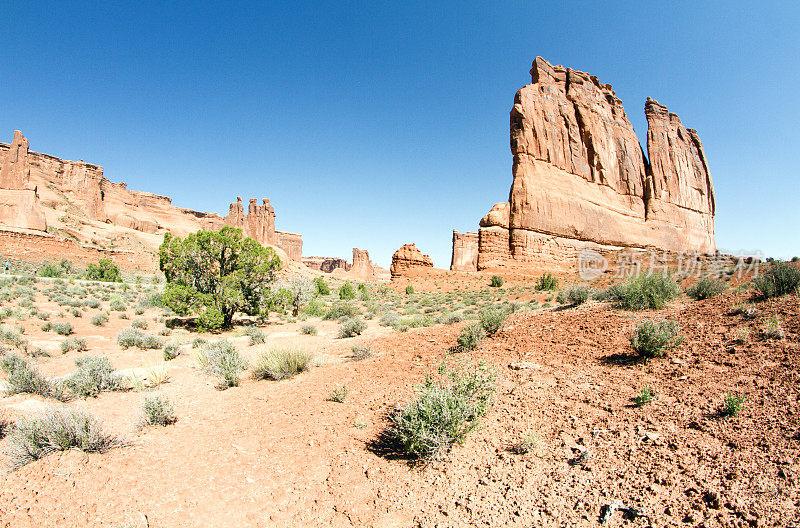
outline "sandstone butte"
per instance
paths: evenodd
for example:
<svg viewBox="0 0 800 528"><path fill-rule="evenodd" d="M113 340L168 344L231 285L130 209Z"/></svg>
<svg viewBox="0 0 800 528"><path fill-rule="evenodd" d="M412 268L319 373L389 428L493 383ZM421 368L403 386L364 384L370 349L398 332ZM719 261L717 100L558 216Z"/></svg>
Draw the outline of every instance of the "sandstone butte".
<svg viewBox="0 0 800 528"><path fill-rule="evenodd" d="M369 257L369 251L353 248L352 264L348 263L346 259L335 257L305 257L301 260L306 266L317 271L333 274L342 278L351 278L361 280L385 280L389 279L389 271L372 262Z"/></svg>
<svg viewBox="0 0 800 528"><path fill-rule="evenodd" d="M426 267L433 267L432 261L429 255L423 255L421 251L412 243L410 244L405 244L398 249L393 255L390 270L391 277L396 277L401 276L411 268Z"/></svg>
<svg viewBox="0 0 800 528"><path fill-rule="evenodd" d="M648 125L646 158L621 102L609 84L603 84L594 76L562 66L554 66L538 56L531 66L532 83L517 91L510 115L510 144L513 157L513 178L508 201L494 205L480 221L478 233L460 234L454 230L451 270L470 270L538 263L569 265L582 248L591 248L606 254L627 248L653 248L664 251L709 254L716 252L714 233L715 198L706 156L696 130L685 128L678 117L649 97L644 106Z"/></svg>
<svg viewBox="0 0 800 528"><path fill-rule="evenodd" d="M38 238L46 239L48 249L57 240L93 250L90 254L95 259L98 251L116 255L123 253L148 253L150 263L154 263L156 253L166 231L182 236L200 229L218 229L226 225L242 228L245 234L264 244L275 246L283 257L299 262L302 257L302 237L298 234L275 230L275 211L267 198L260 204L251 198L246 212L240 198L230 205L227 217L173 206L170 198L146 192L128 190L125 183L113 183L104 177L102 167L80 161L75 162L28 150L29 143L20 131L15 131L12 144L0 143L0 230L9 240L24 235L26 244L34 246Z"/></svg>

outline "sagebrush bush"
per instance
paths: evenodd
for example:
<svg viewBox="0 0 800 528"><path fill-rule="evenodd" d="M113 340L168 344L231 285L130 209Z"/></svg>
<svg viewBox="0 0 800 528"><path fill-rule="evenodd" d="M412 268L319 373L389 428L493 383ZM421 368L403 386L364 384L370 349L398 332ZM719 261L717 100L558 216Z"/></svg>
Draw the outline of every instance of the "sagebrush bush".
<svg viewBox="0 0 800 528"><path fill-rule="evenodd" d="M756 298L764 300L797 292L800 287L800 269L796 266L783 262L773 261L760 275L751 281L751 286Z"/></svg>
<svg viewBox="0 0 800 528"><path fill-rule="evenodd" d="M683 342L683 338L678 335L679 329L678 325L675 321L667 320L654 321L648 320L643 320L636 327L630 338L631 346L638 355L644 358L661 357L666 353L666 351L679 345Z"/></svg>
<svg viewBox="0 0 800 528"><path fill-rule="evenodd" d="M482 324L478 322L475 322L463 328L457 339L458 346L460 350L467 351L472 350L478 347L486 336L486 333Z"/></svg>
<svg viewBox="0 0 800 528"><path fill-rule="evenodd" d="M413 285L409 285L411 284L407 285L405 289L405 293L408 295L413 295L415 291Z"/></svg>
<svg viewBox="0 0 800 528"><path fill-rule="evenodd" d="M323 317L326 320L342 320L348 318L355 317L359 312L358 308L351 302L344 301L335 303L330 307Z"/></svg>
<svg viewBox="0 0 800 528"><path fill-rule="evenodd" d="M92 325L99 326L104 326L108 321L108 317L109 316L104 313L100 313L93 315L90 321Z"/></svg>
<svg viewBox="0 0 800 528"><path fill-rule="evenodd" d="M8 446L6 452L9 458L10 468L14 470L57 451L76 449L89 453L103 453L123 443L115 436L104 434L99 423L95 418L81 410L64 408L63 409L49 408L29 418L23 418L18 421L8 437Z"/></svg>
<svg viewBox="0 0 800 528"><path fill-rule="evenodd" d="M504 279L500 276L494 275L491 278L490 283L490 287L502 287L504 283Z"/></svg>
<svg viewBox="0 0 800 528"><path fill-rule="evenodd" d="M609 297L619 308L630 310L660 309L665 307L667 303L678 297L682 292L670 275L656 274L647 274L643 273L630 278L624 282L613 286L609 290Z"/></svg>
<svg viewBox="0 0 800 528"><path fill-rule="evenodd" d="M21 357L11 353L5 353L0 358L0 369L6 373L7 395L27 393L55 399L62 401L66 401L68 397L60 383L52 382L43 376Z"/></svg>
<svg viewBox="0 0 800 528"><path fill-rule="evenodd" d="M137 426L144 427L154 425L165 426L173 424L177 421L174 411L174 407L168 398L161 394L155 394L146 396L142 406L142 415Z"/></svg>
<svg viewBox="0 0 800 528"><path fill-rule="evenodd" d="M721 281L712 279L708 277L703 277L690 287L685 290L685 293L690 297L696 300L702 300L710 298L720 294L725 291L726 287L725 283Z"/></svg>
<svg viewBox="0 0 800 528"><path fill-rule="evenodd" d="M463 321L463 316L457 312L451 312L446 314L442 314L439 318L438 322L442 324L449 325L459 322Z"/></svg>
<svg viewBox="0 0 800 528"><path fill-rule="evenodd" d="M176 358L180 354L179 349L180 344L176 343L169 343L164 346L163 353L163 357L164 361L170 361Z"/></svg>
<svg viewBox="0 0 800 528"><path fill-rule="evenodd" d="M452 370L445 365L440 366L438 377L427 376L416 398L406 406L398 409L391 414L387 437L408 455L420 459L429 460L438 458L455 443L460 443L468 433L478 425L479 421L487 412L494 392L495 373L482 364L465 364Z"/></svg>
<svg viewBox="0 0 800 528"><path fill-rule="evenodd" d="M238 386L240 381L239 377L241 372L245 370L248 366L247 362L230 342L223 340L204 344L201 350L203 369L209 374L218 378L219 382L218 388L222 389Z"/></svg>
<svg viewBox="0 0 800 528"><path fill-rule="evenodd" d="M539 291L552 291L558 289L558 281L549 271L540 277L537 282L535 288Z"/></svg>
<svg viewBox="0 0 800 528"><path fill-rule="evenodd" d="M163 343L158 337L145 333L138 329L127 328L129 329L124 329L118 334L117 339L118 344L124 349L134 347L142 349L162 349Z"/></svg>
<svg viewBox="0 0 800 528"><path fill-rule="evenodd" d="M51 327L53 331L60 335L69 335L73 332L73 328L70 322L58 322L54 323L53 322Z"/></svg>
<svg viewBox="0 0 800 528"><path fill-rule="evenodd" d="M509 312L506 308L491 306L480 310L479 315L479 319L482 326L488 336L491 336L498 332L502 326Z"/></svg>
<svg viewBox="0 0 800 528"><path fill-rule="evenodd" d="M72 351L87 351L87 346L85 338L71 337L66 339L60 344L60 348L62 353L66 353Z"/></svg>
<svg viewBox="0 0 800 528"><path fill-rule="evenodd" d="M148 324L146 320L142 319L133 319L130 324L132 328L135 328L144 330L148 328Z"/></svg>
<svg viewBox="0 0 800 528"><path fill-rule="evenodd" d="M358 361L366 359L373 356L373 352L369 346L364 344L356 344L351 347L351 359Z"/></svg>
<svg viewBox="0 0 800 528"><path fill-rule="evenodd" d="M122 388L120 379L114 375L114 370L108 358L104 356L89 356L76 359L75 363L77 367L76 371L64 380L64 386L77 396L85 398L90 397L95 397L101 392L119 390Z"/></svg>
<svg viewBox="0 0 800 528"><path fill-rule="evenodd" d="M582 304L586 302L589 298L591 293L589 288L586 286L580 285L578 286L573 286L568 289L566 293L566 302L573 306L577 306Z"/></svg>
<svg viewBox="0 0 800 528"><path fill-rule="evenodd" d="M361 334L367 327L366 321L358 317L352 317L354 318L349 318L343 321L340 327L338 335L339 338L350 338Z"/></svg>
<svg viewBox="0 0 800 528"><path fill-rule="evenodd" d="M300 333L306 335L317 335L318 331L315 325L307 324L306 325L302 325L300 329Z"/></svg>
<svg viewBox="0 0 800 528"><path fill-rule="evenodd" d="M249 337L250 341L250 345L263 344L266 340L266 335L263 331L256 327L249 326L244 329L244 334Z"/></svg>
<svg viewBox="0 0 800 528"><path fill-rule="evenodd" d="M290 378L309 369L313 358L312 354L304 350L296 348L285 348L273 347L265 350L260 354L253 369L253 374L255 379L265 379L277 381Z"/></svg>
<svg viewBox="0 0 800 528"><path fill-rule="evenodd" d="M330 401L340 403L344 403L349 393L349 387L345 384L335 385L328 399Z"/></svg>

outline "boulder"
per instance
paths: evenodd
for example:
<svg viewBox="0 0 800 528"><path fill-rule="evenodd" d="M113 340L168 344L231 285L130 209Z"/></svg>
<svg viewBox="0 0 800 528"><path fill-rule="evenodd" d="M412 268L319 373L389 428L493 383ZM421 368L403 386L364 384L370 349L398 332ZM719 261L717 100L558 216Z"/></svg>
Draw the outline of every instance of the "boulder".
<svg viewBox="0 0 800 528"><path fill-rule="evenodd" d="M432 261L429 255L425 255L412 243L410 244L405 244L393 254L390 272L392 278L401 276L407 271L413 268L422 267L433 267Z"/></svg>

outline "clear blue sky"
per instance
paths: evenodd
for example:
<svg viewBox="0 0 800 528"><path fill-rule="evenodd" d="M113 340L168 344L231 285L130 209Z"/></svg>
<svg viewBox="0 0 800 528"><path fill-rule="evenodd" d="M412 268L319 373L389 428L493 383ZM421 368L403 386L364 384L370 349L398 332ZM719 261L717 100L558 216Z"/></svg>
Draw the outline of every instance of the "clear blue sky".
<svg viewBox="0 0 800 528"><path fill-rule="evenodd" d="M224 214L235 196L272 198L279 229L303 233L305 255L349 256L352 246L368 249L374 260L387 267L393 251L405 242L414 242L441 267L449 267L451 230L470 231L495 202L506 200L511 181L508 117L515 92L530 81L528 70L535 55L594 74L615 87L642 142L645 138L644 101L650 95L679 115L686 126L698 129L708 156L717 194L717 244L722 250L759 249L774 257L800 256L800 171L797 158L800 151L800 3L792 1L554 2L314 2L190 3L161 1L118 7L111 2L26 2L9 5L0 19L0 101L0 140L9 142L14 129L24 130L33 150L103 165L108 179L128 182L129 188L169 195L176 205Z"/></svg>

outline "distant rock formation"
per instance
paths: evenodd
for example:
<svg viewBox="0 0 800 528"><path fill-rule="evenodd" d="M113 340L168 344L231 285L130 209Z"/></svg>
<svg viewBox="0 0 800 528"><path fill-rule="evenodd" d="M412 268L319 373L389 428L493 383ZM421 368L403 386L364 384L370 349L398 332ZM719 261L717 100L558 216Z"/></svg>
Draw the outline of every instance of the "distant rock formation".
<svg viewBox="0 0 800 528"><path fill-rule="evenodd" d="M452 247L451 270L466 271L476 271L478 260L478 232L469 232L461 234L455 229L453 233Z"/></svg>
<svg viewBox="0 0 800 528"><path fill-rule="evenodd" d="M363 280L389 280L389 271L370 261L368 250L362 250L357 248L353 248L353 259L352 264L342 258L332 257L304 257L302 260L307 267L326 273L335 273L347 277Z"/></svg>
<svg viewBox="0 0 800 528"><path fill-rule="evenodd" d="M677 116L650 98L646 102L648 162L620 101L611 86L586 73L550 64L538 56L531 68L532 83L518 90L510 116L511 149L513 156L513 181L507 203L496 204L480 222L477 267L481 269L498 265L538 262L564 263L575 258L581 248L594 246L612 249L631 247L651 247L672 251L714 252L714 193L705 153L696 131L684 128Z"/></svg>
<svg viewBox="0 0 800 528"><path fill-rule="evenodd" d="M411 269L421 267L433 267L432 261L429 255L423 255L421 251L412 243L410 244L405 244L393 254L390 272L392 278L401 276Z"/></svg>
<svg viewBox="0 0 800 528"><path fill-rule="evenodd" d="M40 204L36 186L30 183L29 143L20 130L15 130L12 143L8 147L5 153L0 149L0 224L11 227L41 231L46 231L47 223Z"/></svg>
<svg viewBox="0 0 800 528"><path fill-rule="evenodd" d="M200 229L218 229L225 225L241 227L245 234L264 244L270 244L282 249L290 259L300 261L302 253L302 238L300 234L275 231L275 210L266 198L261 205L251 198L246 215L240 198L230 206L227 217L173 206L170 198L150 193L128 190L125 183L113 183L103 176L103 167L79 161L70 161L28 150L28 140L17 130L11 144L0 143L0 226L44 231L49 227L53 233L80 243L100 248L145 251L153 257L166 231L182 236Z"/></svg>

